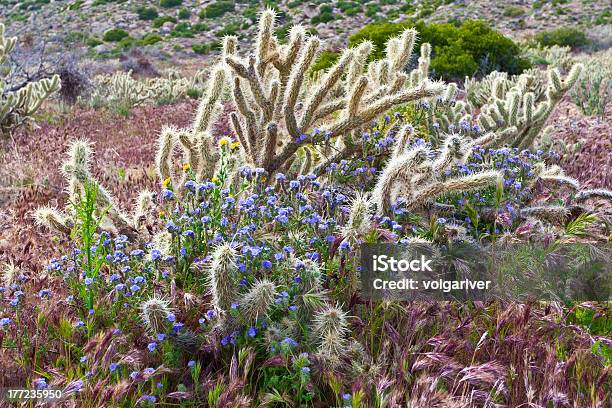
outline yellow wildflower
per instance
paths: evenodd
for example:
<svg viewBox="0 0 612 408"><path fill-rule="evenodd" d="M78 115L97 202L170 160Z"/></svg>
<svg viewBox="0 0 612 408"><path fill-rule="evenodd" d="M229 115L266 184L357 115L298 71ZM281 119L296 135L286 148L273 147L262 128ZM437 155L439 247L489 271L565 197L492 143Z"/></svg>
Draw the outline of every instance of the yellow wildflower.
<svg viewBox="0 0 612 408"><path fill-rule="evenodd" d="M164 180L163 181L163 185L164 187L168 187L170 185L171 181L170 177L169 177Z"/></svg>
<svg viewBox="0 0 612 408"><path fill-rule="evenodd" d="M189 163L185 163L182 168L183 172L188 172L190 168L190 164Z"/></svg>
<svg viewBox="0 0 612 408"><path fill-rule="evenodd" d="M220 139L219 144L222 147L228 144L229 142L230 141L226 138L224 137Z"/></svg>
<svg viewBox="0 0 612 408"><path fill-rule="evenodd" d="M163 211L159 211L159 217L164 217L165 215L165 211L161 210Z"/></svg>
<svg viewBox="0 0 612 408"><path fill-rule="evenodd" d="M233 142L230 146L230 149L233 150L237 149L239 147L240 143L239 141L235 141L237 142Z"/></svg>
<svg viewBox="0 0 612 408"><path fill-rule="evenodd" d="M215 176L216 177L214 177L210 180L214 183L216 183L220 181L220 180L219 178Z"/></svg>

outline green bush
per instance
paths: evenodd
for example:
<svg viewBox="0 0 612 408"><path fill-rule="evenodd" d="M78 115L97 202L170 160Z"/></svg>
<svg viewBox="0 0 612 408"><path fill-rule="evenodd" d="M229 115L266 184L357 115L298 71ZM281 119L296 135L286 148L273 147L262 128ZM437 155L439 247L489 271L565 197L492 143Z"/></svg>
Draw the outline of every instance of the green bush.
<svg viewBox="0 0 612 408"><path fill-rule="evenodd" d="M164 23L169 22L176 23L177 21L174 17L168 16L160 16L154 20L152 24L153 28L158 28L162 27Z"/></svg>
<svg viewBox="0 0 612 408"><path fill-rule="evenodd" d="M208 54L213 51L218 50L221 48L221 43L216 41L214 42L202 44L194 44L192 45L192 49L196 54L203 55Z"/></svg>
<svg viewBox="0 0 612 408"><path fill-rule="evenodd" d="M340 55L336 52L326 50L320 53L311 68L310 74L311 76L318 71L327 69L336 63Z"/></svg>
<svg viewBox="0 0 612 408"><path fill-rule="evenodd" d="M158 17L158 13L156 8L152 7L147 7L141 6L136 9L137 14L140 20L153 20Z"/></svg>
<svg viewBox="0 0 612 408"><path fill-rule="evenodd" d="M142 42L143 45L151 45L156 43L162 41L162 37L159 34L155 33L148 33L143 37Z"/></svg>
<svg viewBox="0 0 612 408"><path fill-rule="evenodd" d="M347 16L353 16L358 14L362 12L362 5L354 1L340 1L335 5Z"/></svg>
<svg viewBox="0 0 612 408"><path fill-rule="evenodd" d="M103 43L104 42L99 39L94 37L90 37L86 42L87 46L91 47L95 47Z"/></svg>
<svg viewBox="0 0 612 408"><path fill-rule="evenodd" d="M178 37L191 38L195 35L192 32L190 24L186 22L181 22L176 24L174 28L170 34L173 37Z"/></svg>
<svg viewBox="0 0 612 408"><path fill-rule="evenodd" d="M240 27L239 23L235 22L231 22L231 23L226 24L219 30L215 33L216 38L217 37L224 37L230 35L236 35L237 31L241 28Z"/></svg>
<svg viewBox="0 0 612 408"><path fill-rule="evenodd" d="M191 29L192 31L197 33L207 31L209 30L209 28L207 24L200 22L193 25L192 25Z"/></svg>
<svg viewBox="0 0 612 408"><path fill-rule="evenodd" d="M379 59L383 57L386 43L389 38L398 35L407 28L412 26L416 28L419 33L417 47L423 42L429 42L432 46L432 55L431 72L433 77L448 80L455 80L462 79L466 76L479 75L485 75L494 70L517 74L530 66L529 62L520 56L520 47L510 39L495 31L484 22L468 20L459 26L448 24L427 24L421 21L414 23L384 23L370 24L349 38L349 46L353 47L366 39L372 41L375 47L370 59Z"/></svg>
<svg viewBox="0 0 612 408"><path fill-rule="evenodd" d="M160 0L160 6L164 8L170 8L174 7L179 6L182 4L182 0Z"/></svg>
<svg viewBox="0 0 612 408"><path fill-rule="evenodd" d="M181 19L187 19L190 17L191 13L189 9L185 7L184 7L180 9L178 13L178 18Z"/></svg>
<svg viewBox="0 0 612 408"><path fill-rule="evenodd" d="M509 5L504 9L503 14L506 17L517 17L522 15L526 13L525 12L523 8L517 6Z"/></svg>
<svg viewBox="0 0 612 408"><path fill-rule="evenodd" d="M322 5L319 9L319 14L311 18L311 23L315 25L321 23L326 23L334 20L335 18L332 7L328 5Z"/></svg>
<svg viewBox="0 0 612 408"><path fill-rule="evenodd" d="M216 18L221 16L228 12L234 11L235 6L233 1L218 1L214 3L207 6L199 12L199 16L201 19L210 18Z"/></svg>
<svg viewBox="0 0 612 408"><path fill-rule="evenodd" d="M103 40L107 42L118 42L127 37L129 37L129 35L125 30L119 29L110 29L104 33Z"/></svg>
<svg viewBox="0 0 612 408"><path fill-rule="evenodd" d="M117 48L120 49L127 49L135 46L140 44L140 41L128 35L127 37L123 37L120 41L117 42Z"/></svg>
<svg viewBox="0 0 612 408"><path fill-rule="evenodd" d="M554 45L563 46L568 46L574 49L581 48L588 45L589 41L585 33L578 29L570 27L564 27L539 33L535 37L535 41L541 45L549 47Z"/></svg>

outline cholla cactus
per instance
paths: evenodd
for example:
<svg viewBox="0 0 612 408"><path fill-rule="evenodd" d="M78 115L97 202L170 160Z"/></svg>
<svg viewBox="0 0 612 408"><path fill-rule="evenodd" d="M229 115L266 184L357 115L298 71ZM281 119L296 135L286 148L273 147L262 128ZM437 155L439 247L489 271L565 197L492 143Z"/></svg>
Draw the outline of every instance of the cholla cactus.
<svg viewBox="0 0 612 408"><path fill-rule="evenodd" d="M14 281L18 274L19 270L15 264L12 261L4 263L2 272L0 275L0 285L8 289Z"/></svg>
<svg viewBox="0 0 612 408"><path fill-rule="evenodd" d="M68 150L68 158L63 164L61 170L68 184L69 204L65 213L50 207L39 208L34 215L36 223L69 235L75 224L71 217L75 215L73 205L80 202L85 195L88 188L95 190L95 215L103 217L100 224L116 233L123 234L133 239L138 237L138 232L142 230L142 222L148 206L152 204L152 195L149 191L141 193L131 217L122 211L111 195L91 174L90 166L93 153L90 143L85 140L77 140L72 142Z"/></svg>
<svg viewBox="0 0 612 408"><path fill-rule="evenodd" d="M536 72L529 72L510 78L505 74L493 72L481 82L466 79L466 91L469 104L460 104L454 108L453 115L458 116L463 113L462 120L470 121L474 118L483 131L495 132L500 136L495 142L521 148L530 148L543 128L545 123L556 105L567 91L573 87L583 69L583 64L575 64L571 69L566 78L562 80L559 72L556 68L548 70L548 81L546 85Z"/></svg>
<svg viewBox="0 0 612 408"><path fill-rule="evenodd" d="M200 71L188 77L183 77L177 72L171 70L162 77L139 79L133 78L132 71L126 72L119 71L109 75L99 75L94 78L94 89L88 100L93 106L104 105L118 105L129 108L147 103L168 103L188 96L189 91L194 91L201 93L205 88L206 83L204 71Z"/></svg>
<svg viewBox="0 0 612 408"><path fill-rule="evenodd" d="M436 198L450 192L461 192L481 189L498 184L502 177L501 173L497 171L487 171L465 176L443 179L442 175L453 163L465 161L471 153L473 145L484 145L494 138L494 134L487 134L478 139L468 142L458 135L448 135L439 154L434 159L430 158L433 153L421 145L409 148L408 143L409 139L404 136L398 137L392 156L380 175L372 195L373 200L376 205L379 214L386 212L401 198L408 210L413 211L421 209Z"/></svg>
<svg viewBox="0 0 612 408"><path fill-rule="evenodd" d="M163 128L159 136L156 163L156 169L162 183L180 186L184 180L172 180L173 156L177 143L182 146L184 161L199 180L205 180L212 177L217 167L220 155L212 133L212 126L220 108L220 100L225 82L226 70L222 65L217 65L213 69L206 86L206 92L198 107L195 119L190 129L178 129L170 127Z"/></svg>
<svg viewBox="0 0 612 408"><path fill-rule="evenodd" d="M349 219L342 229L341 233L345 240L351 247L355 247L359 244L363 237L369 230L371 226L371 208L372 204L367 194L361 193L357 193L350 203Z"/></svg>
<svg viewBox="0 0 612 408"><path fill-rule="evenodd" d="M316 340L319 345L318 353L328 362L333 365L338 363L339 357L346 353L346 337L348 330L347 314L338 306L328 306L317 312L313 320L313 332L316 336Z"/></svg>
<svg viewBox="0 0 612 408"><path fill-rule="evenodd" d="M34 219L37 225L46 227L50 229L56 230L66 235L70 235L71 230L74 226L73 222L64 214L55 208L49 207L41 207L36 210L34 214Z"/></svg>
<svg viewBox="0 0 612 408"><path fill-rule="evenodd" d="M168 318L171 312L169 306L170 302L165 299L157 297L153 297L142 303L140 307L141 311L141 318L147 328L152 335L165 332L165 327L168 321Z"/></svg>
<svg viewBox="0 0 612 408"><path fill-rule="evenodd" d="M244 317L248 322L253 323L259 318L266 316L269 308L274 302L276 291L276 286L270 281L266 279L263 279L256 282L249 291L242 299L240 303L240 308Z"/></svg>
<svg viewBox="0 0 612 408"><path fill-rule="evenodd" d="M132 77L132 70L128 72L117 71L111 75L100 75L94 78L95 86L92 94L91 99L95 105L99 104L119 106L130 108L137 106L153 98L155 94L154 90L144 82L137 80Z"/></svg>
<svg viewBox="0 0 612 408"><path fill-rule="evenodd" d="M232 303L236 301L238 295L236 282L234 278L236 267L235 263L236 251L230 244L225 243L218 246L213 251L208 282L212 296L212 303L219 311L228 311Z"/></svg>
<svg viewBox="0 0 612 408"><path fill-rule="evenodd" d="M569 215L569 210L564 206L556 205L552 206L540 206L528 207L521 209L521 216L527 218L534 218L538 220L546 221L552 224L558 225L562 225L566 222Z"/></svg>
<svg viewBox="0 0 612 408"><path fill-rule="evenodd" d="M309 141L315 144L323 144L331 137L337 136L342 139L344 151L355 150L350 135L392 107L404 103L436 95L442 92L443 84L431 83L425 78L420 78L407 89L408 76L402 72L412 53L416 34L415 30L407 30L399 37L391 39L388 44L386 58L368 65L367 73L363 70L373 45L369 42L364 42L355 49L345 50L337 63L314 83L307 83L306 77L320 47L320 40L315 36L307 37L302 26L296 26L290 31L288 44L280 46L273 34L275 15L274 10L266 10L261 16L255 52L245 58L240 58L235 54L225 55L225 62L232 68L233 96L239 112L232 114L232 123L241 143L247 161L250 165L263 168L270 173L287 168L306 135L316 128Z"/></svg>
<svg viewBox="0 0 612 408"><path fill-rule="evenodd" d="M238 55L236 38L232 36L224 38L222 61L213 68L192 127L184 130L165 129L160 136L157 166L162 181L171 176L173 147L180 142L187 162L199 181L212 177L219 164L219 154L210 131L225 86L231 86L234 105L238 108L229 117L240 144L244 163L267 171L269 175L278 171L286 171L291 165L300 149L308 144L322 145L331 143L331 138L337 137L338 154L331 159L346 158L358 150L352 134L358 132L379 115L398 105L443 93L444 84L430 82L427 78L430 48L427 44L422 47L419 68L408 77L403 71L412 54L416 34L415 30L407 30L400 36L389 41L385 59L369 64L365 64L373 46L371 42L364 42L354 49L345 50L338 62L316 81L310 81L307 74L314 62L322 42L315 36L307 36L302 26L292 27L287 45L280 45L274 34L275 12L269 9L262 13L254 51L243 58ZM304 159L299 171L311 170L316 155L303 149Z"/></svg>
<svg viewBox="0 0 612 408"><path fill-rule="evenodd" d="M28 83L24 86L16 90L11 90L6 81L0 77L0 134L5 134L15 127L27 123L33 123L32 117L41 106L43 102L60 89L60 80L58 75L55 75L50 78L45 78L38 81ZM4 64L8 56L15 46L16 42L16 37L5 37L5 26L0 23L0 66Z"/></svg>

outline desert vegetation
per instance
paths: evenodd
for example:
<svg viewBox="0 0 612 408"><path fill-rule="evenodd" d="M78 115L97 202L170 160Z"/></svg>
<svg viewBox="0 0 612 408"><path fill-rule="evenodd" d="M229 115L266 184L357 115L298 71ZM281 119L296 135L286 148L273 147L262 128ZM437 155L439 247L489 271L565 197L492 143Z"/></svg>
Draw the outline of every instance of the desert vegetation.
<svg viewBox="0 0 612 408"><path fill-rule="evenodd" d="M0 28L0 116L2 135L0 165L0 387L62 391L56 406L357 407L602 407L610 405L611 328L610 324L611 206L610 53L573 30L540 30L540 35L511 39L483 20L425 21L451 2L341 1L323 4L212 1L198 9L188 0L129 5L148 34L116 26L97 36L72 36L88 50L77 60L11 88L11 77L20 61L8 58L20 41ZM364 291L362 249L370 243L425 248L443 270L465 277L492 258L502 290L494 299L401 300L369 298ZM371 23L342 36L343 45L330 47L326 24L364 16ZM150 48L170 45L196 59L171 68L150 54ZM65 2L65 11L122 9L124 1ZM45 8L46 2L30 1L12 7L10 18ZM506 6L499 14L514 20L532 11ZM294 24L291 10L308 10L308 25ZM242 18L252 21L254 36L248 36ZM560 271L551 282L543 278L549 269ZM568 2L533 6L562 9ZM547 298L520 297L535 290ZM5 401L29 407L27 401Z"/></svg>

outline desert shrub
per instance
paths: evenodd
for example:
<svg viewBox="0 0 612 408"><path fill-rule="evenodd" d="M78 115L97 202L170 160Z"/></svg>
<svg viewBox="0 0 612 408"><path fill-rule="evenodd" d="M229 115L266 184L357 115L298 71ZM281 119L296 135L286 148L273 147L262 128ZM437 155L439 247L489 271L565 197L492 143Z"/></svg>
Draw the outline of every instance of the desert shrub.
<svg viewBox="0 0 612 408"><path fill-rule="evenodd" d="M373 42L376 47L371 59L379 59L384 51L385 40L410 26L414 26L420 32L419 43L430 43L432 47L432 58L431 67L433 76L447 80L462 79L466 76L486 74L495 70L516 74L529 67L529 62L520 56L520 47L510 39L495 31L483 22L479 21L466 21L458 27L450 24L427 24L423 22L394 24L395 23L381 23L368 25L353 35L349 37L349 45L354 46L367 39Z"/></svg>
<svg viewBox="0 0 612 408"><path fill-rule="evenodd" d="M362 5L359 3L355 1L337 1L336 6L347 16L353 16L358 14L362 12Z"/></svg>
<svg viewBox="0 0 612 408"><path fill-rule="evenodd" d="M606 10L599 14L595 20L594 24L597 25L602 25L611 24L612 22L612 11L608 10Z"/></svg>
<svg viewBox="0 0 612 408"><path fill-rule="evenodd" d="M368 17L375 17L381 10L379 6L377 4L373 3L368 3L367 5L366 3L366 8L365 15Z"/></svg>
<svg viewBox="0 0 612 408"><path fill-rule="evenodd" d="M238 31L240 28L240 24L237 22L231 22L226 24L222 27L222 28L215 32L215 36L221 38L226 36L235 35L236 35Z"/></svg>
<svg viewBox="0 0 612 408"><path fill-rule="evenodd" d="M311 23L315 25L321 23L327 23L334 20L336 18L333 13L333 8L329 5L321 5L319 8L319 14L311 18Z"/></svg>
<svg viewBox="0 0 612 408"><path fill-rule="evenodd" d="M205 7L205 8L200 11L199 16L202 19L208 18L211 19L220 17L229 12L234 11L235 7L234 2L228 1L217 1Z"/></svg>
<svg viewBox="0 0 612 408"><path fill-rule="evenodd" d="M95 47L98 45L103 44L103 41L95 37L90 37L89 39L88 37L86 44L90 47Z"/></svg>
<svg viewBox="0 0 612 408"><path fill-rule="evenodd" d="M211 43L199 44L192 44L192 49L196 54L203 55L209 54L211 52L219 50L221 46L220 42L209 42Z"/></svg>
<svg viewBox="0 0 612 408"><path fill-rule="evenodd" d="M206 24L201 22L195 23L197 24L192 25L192 31L197 33L202 32L208 31L209 30L209 26Z"/></svg>
<svg viewBox="0 0 612 408"><path fill-rule="evenodd" d="M103 40L107 42L118 42L130 36L129 35L125 30L116 28L114 29L110 29L105 32L103 36Z"/></svg>
<svg viewBox="0 0 612 408"><path fill-rule="evenodd" d="M583 48L589 44L589 40L584 32L576 28L570 27L563 27L555 29L549 31L541 32L535 35L534 40L541 45L549 47L555 45L564 47L565 46L575 49Z"/></svg>
<svg viewBox="0 0 612 408"><path fill-rule="evenodd" d="M523 8L518 6L509 5L504 8L503 15L506 17L516 17L521 16L525 14L525 12Z"/></svg>
<svg viewBox="0 0 612 408"><path fill-rule="evenodd" d="M160 7L166 8L170 8L179 6L182 4L182 0L160 0Z"/></svg>
<svg viewBox="0 0 612 408"><path fill-rule="evenodd" d="M174 27L170 35L174 37L180 37L191 38L195 35L192 32L190 24L186 22L178 22Z"/></svg>
<svg viewBox="0 0 612 408"><path fill-rule="evenodd" d="M68 32L64 37L64 42L68 44L75 43L86 43L89 37L86 33L75 31L71 31L73 32Z"/></svg>
<svg viewBox="0 0 612 408"><path fill-rule="evenodd" d="M317 58L311 68L310 73L312 75L321 70L326 70L332 66L337 62L340 55L336 52L325 50L318 55Z"/></svg>
<svg viewBox="0 0 612 408"><path fill-rule="evenodd" d="M155 33L147 33L142 39L141 43L144 45L152 45L156 43L160 42L163 40L161 36L159 34Z"/></svg>
<svg viewBox="0 0 612 408"><path fill-rule="evenodd" d="M92 84L89 71L81 64L79 62L76 57L71 56L63 59L57 71L61 82L61 87L59 91L59 96L62 101L71 105L75 104L78 100L80 98L90 91Z"/></svg>
<svg viewBox="0 0 612 408"><path fill-rule="evenodd" d="M570 94L573 102L579 107L584 114L589 116L596 115L605 118L606 110L612 99L612 53L608 52L600 57L593 57L585 62L585 70L579 78L575 87L571 90Z"/></svg>
<svg viewBox="0 0 612 408"><path fill-rule="evenodd" d="M139 19L144 20L153 20L159 16L159 15L156 8L152 7L147 7L141 6L136 9L136 11L139 18Z"/></svg>
<svg viewBox="0 0 612 408"><path fill-rule="evenodd" d="M164 23L169 22L176 23L177 21L174 17L170 16L162 16L155 18L155 19L152 24L153 28L158 28L163 27Z"/></svg>
<svg viewBox="0 0 612 408"><path fill-rule="evenodd" d="M190 17L191 13L191 12L188 8L184 7L180 9L178 13L178 18L181 19L187 19Z"/></svg>

